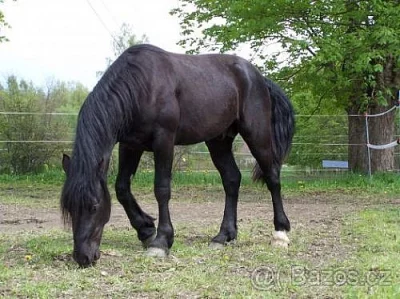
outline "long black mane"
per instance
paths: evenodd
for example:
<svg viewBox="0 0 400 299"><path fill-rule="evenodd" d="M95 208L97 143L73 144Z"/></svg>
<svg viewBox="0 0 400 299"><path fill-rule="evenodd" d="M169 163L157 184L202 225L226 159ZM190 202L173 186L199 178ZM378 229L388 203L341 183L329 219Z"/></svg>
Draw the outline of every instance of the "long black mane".
<svg viewBox="0 0 400 299"><path fill-rule="evenodd" d="M146 75L149 70L134 57L144 49L162 54L166 52L158 48L146 44L128 49L111 65L86 99L79 112L70 168L63 190L61 198L61 209L64 220L68 221L71 214L78 213L89 205L88 199L96 197L95 183L100 179L104 179L99 171L103 163L108 164L110 152L119 138L125 134L134 117L139 117L140 107L138 99L148 95L149 89L146 85Z"/></svg>

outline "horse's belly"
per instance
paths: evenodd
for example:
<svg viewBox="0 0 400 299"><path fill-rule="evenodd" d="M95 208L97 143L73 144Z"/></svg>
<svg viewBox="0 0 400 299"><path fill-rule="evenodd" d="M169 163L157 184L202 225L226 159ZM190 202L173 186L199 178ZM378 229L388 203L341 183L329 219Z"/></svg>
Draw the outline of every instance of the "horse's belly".
<svg viewBox="0 0 400 299"><path fill-rule="evenodd" d="M179 145L183 145L194 144L209 140L225 134L230 128L235 121L235 117L230 117L228 115L223 119L218 119L218 121L210 121L202 120L186 122L181 122L181 123L176 134L176 139L175 144Z"/></svg>
<svg viewBox="0 0 400 299"><path fill-rule="evenodd" d="M215 92L216 96L214 98L210 95L204 97L204 98L191 101L181 101L180 110L180 117L179 124L176 136L176 144L184 145L185 144L193 144L209 140L219 136L225 133L239 117L238 108L238 100L235 95L234 90L233 89L230 93L226 92L227 96L224 97Z"/></svg>

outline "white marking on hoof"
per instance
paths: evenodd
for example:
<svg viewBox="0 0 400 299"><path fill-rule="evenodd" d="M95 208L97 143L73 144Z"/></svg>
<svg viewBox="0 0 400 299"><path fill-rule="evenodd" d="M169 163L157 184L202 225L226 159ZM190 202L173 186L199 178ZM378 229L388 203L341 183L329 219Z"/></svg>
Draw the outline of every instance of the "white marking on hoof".
<svg viewBox="0 0 400 299"><path fill-rule="evenodd" d="M150 244L156 237L156 233L153 234L153 235L144 241L143 240L142 244L144 248L148 248Z"/></svg>
<svg viewBox="0 0 400 299"><path fill-rule="evenodd" d="M213 250L222 250L225 246L223 244L216 242L212 242L209 244L209 248Z"/></svg>
<svg viewBox="0 0 400 299"><path fill-rule="evenodd" d="M275 247L279 247L288 248L290 241L286 233L286 231L275 231L273 234L271 242L271 245Z"/></svg>
<svg viewBox="0 0 400 299"><path fill-rule="evenodd" d="M147 249L146 255L150 257L158 257L162 258L167 257L167 253L164 249L153 247L151 247Z"/></svg>

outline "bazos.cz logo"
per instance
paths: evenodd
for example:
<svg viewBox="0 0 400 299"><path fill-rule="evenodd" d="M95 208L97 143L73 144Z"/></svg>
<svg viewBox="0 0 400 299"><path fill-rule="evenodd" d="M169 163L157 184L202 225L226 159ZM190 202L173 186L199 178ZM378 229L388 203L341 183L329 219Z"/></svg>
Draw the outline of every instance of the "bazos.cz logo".
<svg viewBox="0 0 400 299"><path fill-rule="evenodd" d="M280 268L269 266L263 266L255 269L251 275L251 283L256 289L261 290L280 289L284 283L296 286L340 286L344 285L355 286L390 286L393 282L392 276L390 271L377 269L369 271L361 272L353 268L318 269L311 269L307 267L298 265L294 265L286 268Z"/></svg>

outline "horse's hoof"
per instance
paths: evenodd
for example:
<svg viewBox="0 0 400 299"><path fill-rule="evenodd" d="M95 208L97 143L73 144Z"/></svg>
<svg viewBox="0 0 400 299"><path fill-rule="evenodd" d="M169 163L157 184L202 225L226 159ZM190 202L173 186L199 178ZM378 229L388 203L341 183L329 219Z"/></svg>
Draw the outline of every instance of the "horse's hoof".
<svg viewBox="0 0 400 299"><path fill-rule="evenodd" d="M275 247L286 248L288 248L290 241L285 231L275 231L273 234L271 242L271 245Z"/></svg>
<svg viewBox="0 0 400 299"><path fill-rule="evenodd" d="M151 242L156 238L156 233L153 234L153 235L146 239L147 240L142 241L142 244L144 248L148 248L149 247Z"/></svg>
<svg viewBox="0 0 400 299"><path fill-rule="evenodd" d="M216 242L212 242L209 244L209 248L213 250L221 250L225 247L224 244L223 244Z"/></svg>
<svg viewBox="0 0 400 299"><path fill-rule="evenodd" d="M160 248L154 247L149 247L147 250L146 255L150 257L156 257L163 258L167 257L168 254L166 250Z"/></svg>

